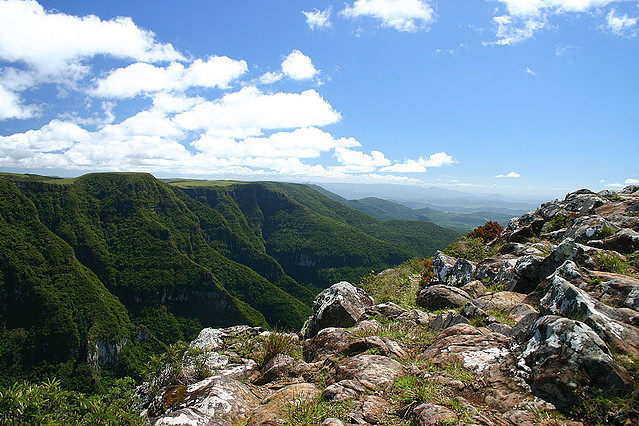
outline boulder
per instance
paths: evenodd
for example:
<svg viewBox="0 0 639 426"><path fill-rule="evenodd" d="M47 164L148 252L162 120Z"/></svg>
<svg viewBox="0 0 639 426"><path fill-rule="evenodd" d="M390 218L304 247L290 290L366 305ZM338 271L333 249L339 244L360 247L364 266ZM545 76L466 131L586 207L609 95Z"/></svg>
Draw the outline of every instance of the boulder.
<svg viewBox="0 0 639 426"><path fill-rule="evenodd" d="M524 243L527 239L534 237L539 236L545 222L543 217L537 211L531 211L519 217L511 219L506 229L502 232L506 238L508 242Z"/></svg>
<svg viewBox="0 0 639 426"><path fill-rule="evenodd" d="M448 281L448 277L455 264L457 260L456 258L447 255L438 250L433 258L433 272L437 281L441 283L445 283Z"/></svg>
<svg viewBox="0 0 639 426"><path fill-rule="evenodd" d="M345 281L342 281L326 289L319 294L314 301L313 310L313 314L304 326L302 333L305 339L315 336L320 330L330 327L340 327L345 328L355 325L367 308L374 304L374 300L361 289L356 287Z"/></svg>
<svg viewBox="0 0 639 426"><path fill-rule="evenodd" d="M316 335L312 339L308 339L302 342L302 346L304 359L308 362L321 362L342 350L351 340L350 333L343 328L334 328L332 327L323 329Z"/></svg>
<svg viewBox="0 0 639 426"><path fill-rule="evenodd" d="M414 408L413 412L415 424L419 426L432 426L444 424L456 424L458 420L457 414L453 411L446 407L430 403L423 403Z"/></svg>
<svg viewBox="0 0 639 426"><path fill-rule="evenodd" d="M579 190L566 195L563 205L566 210L576 213L579 215L584 215L592 213L597 208L605 204L607 201L601 198L592 192L579 192L582 191L589 191L587 190Z"/></svg>
<svg viewBox="0 0 639 426"><path fill-rule="evenodd" d="M474 299L473 303L478 307L485 311L498 310L505 312L509 311L515 306L522 303L522 302L527 295L519 293L507 291L503 291L499 292L486 294L478 298Z"/></svg>
<svg viewBox="0 0 639 426"><path fill-rule="evenodd" d="M504 334L487 331L485 334L468 324L459 324L444 330L436 337L431 345L420 357L438 365L461 364L466 368L481 375L483 384L481 392L486 404L492 408L501 411L505 411L521 404L532 402L534 399L526 385L512 373L516 368L515 359L510 349L513 340Z"/></svg>
<svg viewBox="0 0 639 426"><path fill-rule="evenodd" d="M319 397L320 393L318 389L313 384L307 383L301 383L285 386L270 396L264 399L261 406L254 410L245 426L266 426L281 425L285 424L284 418L286 418L288 412L294 404L304 401L311 401Z"/></svg>
<svg viewBox="0 0 639 426"><path fill-rule="evenodd" d="M404 375L404 370L402 364L397 361L387 357L379 355L362 354L354 357L346 358L334 366L331 372L336 381L347 380L352 380L359 383L368 389L374 391L380 391L392 386L396 379Z"/></svg>
<svg viewBox="0 0 639 426"><path fill-rule="evenodd" d="M190 425L197 424L208 425L209 419L214 418L232 425L246 421L249 417L251 412L259 405L259 401L247 385L237 380L227 377L213 376L195 384L187 386L173 386L166 388L161 392L148 409L149 420L155 425ZM167 401L175 401L170 405L171 411L168 415L163 414L167 406Z"/></svg>
<svg viewBox="0 0 639 426"><path fill-rule="evenodd" d="M639 185L629 185L625 187L620 191L623 194L635 194L639 193Z"/></svg>
<svg viewBox="0 0 639 426"><path fill-rule="evenodd" d="M603 248L607 250L612 250L626 254L635 252L639 250L639 232L629 229L621 229L616 233L608 237L603 240Z"/></svg>
<svg viewBox="0 0 639 426"><path fill-rule="evenodd" d="M585 254L584 247L570 239L566 239L553 250L550 255L545 258L539 270L539 279L543 280L550 275L560 266L569 259L580 265L587 262L588 256Z"/></svg>
<svg viewBox="0 0 639 426"><path fill-rule="evenodd" d="M449 311L443 312L437 315L429 325L428 330L431 331L438 332L449 327L459 324L463 323L468 324L468 320L465 316L460 314L453 310ZM470 301L465 305L467 306Z"/></svg>
<svg viewBox="0 0 639 426"><path fill-rule="evenodd" d="M447 284L451 286L460 287L472 281L476 267L475 263L465 259L459 258L455 263L453 267L448 275Z"/></svg>
<svg viewBox="0 0 639 426"><path fill-rule="evenodd" d="M416 302L419 306L429 310L437 310L441 309L462 307L472 298L464 291L455 287L444 285L435 285L424 288L418 295Z"/></svg>
<svg viewBox="0 0 639 426"><path fill-rule="evenodd" d="M351 342L340 351L339 354L345 356L350 356L364 352L373 349L386 356L390 357L394 357L402 359L408 357L407 353L404 350L398 343L386 337L374 336L369 336L362 338L356 339Z"/></svg>
<svg viewBox="0 0 639 426"><path fill-rule="evenodd" d="M323 398L328 401L335 402L339 402L356 399L362 394L366 393L366 388L357 382L352 380L342 380L326 387L323 393Z"/></svg>
<svg viewBox="0 0 639 426"><path fill-rule="evenodd" d="M460 288L467 293L472 297L478 297L484 294L487 290L485 286L482 282L478 280L474 280L463 286Z"/></svg>
<svg viewBox="0 0 639 426"><path fill-rule="evenodd" d="M539 318L525 332L518 335L518 341L523 347L523 351L519 358L518 366L533 385L534 392L553 403L559 408L570 408L577 400L576 391L591 388L598 388L608 391L623 390L630 383L630 378L626 371L616 365L606 345L588 325L578 321L552 315Z"/></svg>
<svg viewBox="0 0 639 426"><path fill-rule="evenodd" d="M387 318L394 319L407 312L407 310L403 308L392 302L386 302L374 306L373 308L375 312L379 312L383 316Z"/></svg>
<svg viewBox="0 0 639 426"><path fill-rule="evenodd" d="M570 227L565 233L564 238L570 238L576 241L583 242L605 238L612 232L616 232L618 228L604 218L599 216L583 216L576 219Z"/></svg>

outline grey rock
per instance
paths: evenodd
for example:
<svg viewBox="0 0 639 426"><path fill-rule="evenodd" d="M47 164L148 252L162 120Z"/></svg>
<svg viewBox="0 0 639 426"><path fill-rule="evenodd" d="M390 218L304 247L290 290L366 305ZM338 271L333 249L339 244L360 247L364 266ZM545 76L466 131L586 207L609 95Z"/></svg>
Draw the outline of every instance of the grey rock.
<svg viewBox="0 0 639 426"><path fill-rule="evenodd" d="M606 250L613 250L622 253L632 253L639 250L639 233L630 229L621 229L616 233L608 237L603 240L603 245Z"/></svg>
<svg viewBox="0 0 639 426"><path fill-rule="evenodd" d="M161 391L148 410L149 417L152 423L157 425L172 424L201 424L208 425L207 419L217 418L233 424L245 421L249 418L251 411L259 405L259 401L247 385L237 380L227 377L212 376L200 382L188 386L182 391L178 388L168 388ZM164 416L166 392L183 392L183 398L175 398L176 402L171 408L171 414Z"/></svg>
<svg viewBox="0 0 639 426"><path fill-rule="evenodd" d="M464 291L455 287L444 285L435 285L424 288L419 294L416 301L419 306L429 310L437 310L447 308L454 308L464 306L466 302L470 301L471 297Z"/></svg>
<svg viewBox="0 0 639 426"><path fill-rule="evenodd" d="M631 185L624 187L620 192L623 194L635 194L639 192L639 185Z"/></svg>
<svg viewBox="0 0 639 426"><path fill-rule="evenodd" d="M475 263L465 259L459 258L455 263L448 276L447 280L447 284L456 287L460 287L472 281L476 267Z"/></svg>
<svg viewBox="0 0 639 426"><path fill-rule="evenodd" d="M433 320L427 329L430 331L438 332L442 330L453 326L459 324L468 324L468 320L465 316L461 315L454 311L449 311L438 314Z"/></svg>
<svg viewBox="0 0 639 426"><path fill-rule="evenodd" d="M565 232L564 238L570 238L576 241L583 242L600 239L607 237L611 231L616 232L618 228L603 217L597 216L583 216L577 218L570 227Z"/></svg>
<svg viewBox="0 0 639 426"><path fill-rule="evenodd" d="M438 250L433 258L433 271L436 279L441 283L446 283L448 280L448 276L453 268L457 260L456 258L447 255Z"/></svg>
<svg viewBox="0 0 639 426"><path fill-rule="evenodd" d="M350 356L374 349L378 351L383 355L391 357L391 356L402 359L408 356L402 347L396 342L389 338L377 336L369 336L363 338L355 339L342 349L339 353L341 355Z"/></svg>
<svg viewBox="0 0 639 426"><path fill-rule="evenodd" d="M552 251L550 255L545 258L539 270L539 277L541 281L550 275L567 260L571 260L578 264L585 263L587 260L587 256L582 246L569 239L566 239Z"/></svg>
<svg viewBox="0 0 639 426"><path fill-rule="evenodd" d="M397 317L397 321L412 321L420 325L426 325L430 323L432 319L433 315L418 309L413 309L406 312Z"/></svg>
<svg viewBox="0 0 639 426"><path fill-rule="evenodd" d="M506 336L510 336L511 334L512 328L509 326L505 324L497 322L493 322L489 324L488 324L487 328L496 333L499 333Z"/></svg>
<svg viewBox="0 0 639 426"><path fill-rule="evenodd" d="M403 308L392 302L385 302L387 303L382 303L374 306L375 311L379 312L385 317L393 319L398 317L403 314L407 312L407 310Z"/></svg>
<svg viewBox="0 0 639 426"><path fill-rule="evenodd" d="M374 304L373 299L365 293L363 289L355 287L346 281L343 281L333 285L319 294L314 301L312 317L308 320L303 329L302 333L305 338L309 338L315 336L320 330L330 327L350 327L356 324L367 308Z"/></svg>
<svg viewBox="0 0 639 426"><path fill-rule="evenodd" d="M631 380L628 374L616 365L606 345L596 333L587 325L581 322L555 316L544 316L535 321L527 331L518 335L519 341L525 347L519 358L518 366L531 383L535 393L550 401L559 408L567 408L575 404L577 397L574 391L588 387L594 387L610 391L625 389Z"/></svg>
<svg viewBox="0 0 639 426"><path fill-rule="evenodd" d="M577 213L579 215L584 215L592 213L597 208L607 203L606 199L603 199L591 192L579 192L582 191L588 191L586 190L580 190L568 194L565 198L563 205L566 210Z"/></svg>
<svg viewBox="0 0 639 426"><path fill-rule="evenodd" d="M542 216L534 210L525 214L520 217L511 219L507 227L503 232L506 237L508 242L516 242L521 243L532 237L539 236L545 222Z"/></svg>

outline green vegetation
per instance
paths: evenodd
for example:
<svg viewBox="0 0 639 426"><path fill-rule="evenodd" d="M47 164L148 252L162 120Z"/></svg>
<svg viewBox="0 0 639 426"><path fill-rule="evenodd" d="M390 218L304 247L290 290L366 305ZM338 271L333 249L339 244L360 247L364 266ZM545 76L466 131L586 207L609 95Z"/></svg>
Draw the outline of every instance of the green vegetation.
<svg viewBox="0 0 639 426"><path fill-rule="evenodd" d="M446 247L443 251L447 255L459 258L463 258L471 261L478 262L490 256L490 252L486 247L483 240L480 238L473 238L465 236Z"/></svg>
<svg viewBox="0 0 639 426"><path fill-rule="evenodd" d="M573 220L563 215L558 213L553 216L546 224L548 232L552 232L561 229L567 228L571 226L573 222Z"/></svg>
<svg viewBox="0 0 639 426"><path fill-rule="evenodd" d="M137 413L132 410L132 397L136 382L130 379L122 379L114 382L105 394L88 396L82 393L63 389L59 381L55 380L46 380L40 384L15 383L12 387L0 388L0 425L108 425L112 426L129 425L144 425L144 419Z"/></svg>
<svg viewBox="0 0 639 426"><path fill-rule="evenodd" d="M621 274L626 274L630 272L630 265L622 256L615 252L603 251L592 256L598 268L603 271L616 273Z"/></svg>
<svg viewBox="0 0 639 426"><path fill-rule="evenodd" d="M345 423L348 423L348 414L351 406L350 402L341 402L335 403L326 401L320 397L312 398L303 396L293 401L288 407L286 419L286 425L293 426L311 426L320 424L324 420L328 418L336 418L341 420Z"/></svg>
<svg viewBox="0 0 639 426"><path fill-rule="evenodd" d="M373 271L361 279L359 285L361 287L379 303L392 302L406 308L414 307L415 303L415 298L420 288L420 284L421 274L424 268L425 259L413 258L390 270L377 274Z"/></svg>

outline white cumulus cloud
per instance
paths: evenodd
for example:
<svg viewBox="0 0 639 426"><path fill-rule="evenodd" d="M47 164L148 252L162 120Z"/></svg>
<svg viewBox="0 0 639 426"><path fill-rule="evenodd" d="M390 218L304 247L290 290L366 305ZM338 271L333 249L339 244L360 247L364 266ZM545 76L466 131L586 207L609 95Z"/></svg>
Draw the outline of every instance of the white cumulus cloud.
<svg viewBox="0 0 639 426"><path fill-rule="evenodd" d="M429 2L420 0L356 0L352 5L348 5L339 13L346 18L370 17L380 20L383 26L406 32L413 32L424 28L429 24L433 22L435 18L435 13Z"/></svg>
<svg viewBox="0 0 639 426"><path fill-rule="evenodd" d="M627 179L623 182L627 185L639 185L639 179L630 178L628 179Z"/></svg>
<svg viewBox="0 0 639 426"><path fill-rule="evenodd" d="M6 89L0 84L0 120L8 119L12 118L23 119L31 117L35 115L35 108L22 105L21 101L18 95Z"/></svg>
<svg viewBox="0 0 639 426"><path fill-rule="evenodd" d="M227 57L214 56L205 61L198 58L187 67L175 61L166 67L160 67L142 62L137 62L126 67L114 70L106 77L98 81L95 94L104 97L127 98L143 93L162 91L181 90L196 86L212 88L216 87L227 88L230 83L248 71L247 63L242 60L234 60Z"/></svg>
<svg viewBox="0 0 639 426"><path fill-rule="evenodd" d="M518 178L521 176L520 174L513 171L510 172L506 174L501 174L494 176L497 178Z"/></svg>
<svg viewBox="0 0 639 426"><path fill-rule="evenodd" d="M334 168L335 170L339 170L347 172L371 172L377 170L377 168L390 165L390 160L386 158L382 152L378 151L372 151L371 154L367 154L360 151L351 150L346 147L337 147L334 154L341 166Z"/></svg>
<svg viewBox="0 0 639 426"><path fill-rule="evenodd" d="M298 50L293 50L284 60L281 65L283 74L292 79L297 80L305 80L313 78L318 72L315 68L310 58Z"/></svg>
<svg viewBox="0 0 639 426"><path fill-rule="evenodd" d="M331 23L330 19L332 11L331 6L325 10L321 11L315 8L313 11L307 11L301 12L305 15L307 24L312 30L319 29L325 29L331 27Z"/></svg>
<svg viewBox="0 0 639 426"><path fill-rule="evenodd" d="M171 44L159 43L152 32L138 27L129 17L120 17L110 20L103 20L93 15L81 17L47 11L40 4L33 0L0 0L0 59L10 62L22 62L35 69L39 74L47 76L62 74L67 75L85 72L81 60L97 55L107 55L120 58L130 58L148 62L178 60L185 59Z"/></svg>
<svg viewBox="0 0 639 426"><path fill-rule="evenodd" d="M251 136L261 136L264 130L285 129L327 125L332 124L340 120L340 114L314 90L308 90L301 93L285 93L265 94L255 87L247 86L236 92L228 94L217 100L200 103L189 110L177 115L174 119L187 130L206 130L208 134L214 137L231 138L243 138Z"/></svg>
<svg viewBox="0 0 639 426"><path fill-rule="evenodd" d="M409 159L403 162L398 162L392 165L382 168L381 171L385 172L408 173L425 173L429 167L439 167L455 163L454 158L444 152L439 152L429 156L428 158L420 157L417 159Z"/></svg>
<svg viewBox="0 0 639 426"><path fill-rule="evenodd" d="M618 36L634 37L637 35L637 31L636 27L637 23L637 18L631 18L626 14L622 16L617 16L615 10L613 9L607 14L607 24L609 29Z"/></svg>

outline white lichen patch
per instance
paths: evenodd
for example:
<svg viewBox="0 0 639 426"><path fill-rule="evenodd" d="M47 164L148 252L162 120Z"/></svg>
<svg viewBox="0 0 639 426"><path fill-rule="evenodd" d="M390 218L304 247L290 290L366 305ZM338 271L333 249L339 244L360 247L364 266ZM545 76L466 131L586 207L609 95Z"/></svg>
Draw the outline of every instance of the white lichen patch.
<svg viewBox="0 0 639 426"><path fill-rule="evenodd" d="M477 372L480 372L488 369L499 361L499 359L508 356L509 352L506 348L487 348L477 351L462 352L462 355L464 359L464 367L471 369Z"/></svg>

